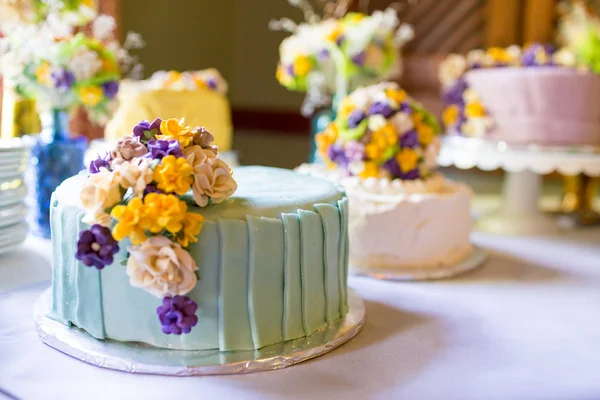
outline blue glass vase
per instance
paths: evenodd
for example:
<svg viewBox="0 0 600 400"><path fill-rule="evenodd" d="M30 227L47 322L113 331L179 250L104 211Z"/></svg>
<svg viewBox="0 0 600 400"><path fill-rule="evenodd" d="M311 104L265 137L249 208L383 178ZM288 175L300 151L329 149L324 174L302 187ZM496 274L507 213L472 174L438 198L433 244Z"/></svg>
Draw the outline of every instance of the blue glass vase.
<svg viewBox="0 0 600 400"><path fill-rule="evenodd" d="M26 174L26 182L28 189L28 214L27 218L31 232L37 236L51 238L49 215L51 195L58 186L66 179L80 172L84 167L84 154L87 148L87 139L83 137L73 138L68 128L69 117L67 112L63 110L52 110L41 114L42 130L40 134L32 138L30 159Z"/></svg>
<svg viewBox="0 0 600 400"><path fill-rule="evenodd" d="M322 132L326 129L328 125L334 121L336 117L336 112L332 109L327 109L319 112L314 115L311 121L311 144L308 162L311 163L323 163L322 159L318 153L317 146L315 138L318 133Z"/></svg>

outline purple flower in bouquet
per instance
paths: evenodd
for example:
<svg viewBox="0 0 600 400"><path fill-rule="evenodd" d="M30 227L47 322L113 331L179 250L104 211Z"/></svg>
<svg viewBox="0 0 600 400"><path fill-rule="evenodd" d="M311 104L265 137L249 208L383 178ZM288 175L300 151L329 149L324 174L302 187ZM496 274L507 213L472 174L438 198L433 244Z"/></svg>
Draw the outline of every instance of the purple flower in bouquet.
<svg viewBox="0 0 600 400"><path fill-rule="evenodd" d="M447 105L453 104L461 106L464 105L463 94L468 88L468 84L464 78L460 78L449 88L444 90L442 94L442 98L443 102Z"/></svg>
<svg viewBox="0 0 600 400"><path fill-rule="evenodd" d="M154 159L161 159L166 156L171 155L178 157L182 156L181 148L179 142L173 139L169 140L157 140L153 139L149 140L147 146L149 151L148 155Z"/></svg>
<svg viewBox="0 0 600 400"><path fill-rule="evenodd" d="M358 66L363 66L365 62L366 58L366 52L362 51L356 54L351 57L353 63Z"/></svg>
<svg viewBox="0 0 600 400"><path fill-rule="evenodd" d="M66 91L70 90L75 82L75 78L73 74L69 71L65 69L63 69L52 72L51 77L53 81L55 88Z"/></svg>
<svg viewBox="0 0 600 400"><path fill-rule="evenodd" d="M410 130L412 131L407 132L400 137L400 143L401 147L406 148L414 148L419 146L419 141L418 132L415 130Z"/></svg>
<svg viewBox="0 0 600 400"><path fill-rule="evenodd" d="M106 153L102 156L99 155L96 159L91 161L88 169L91 174L95 174L99 172L101 167L102 168L106 168L110 165L111 157L109 153Z"/></svg>
<svg viewBox="0 0 600 400"><path fill-rule="evenodd" d="M163 298L162 305L157 308L157 312L162 328L163 333L178 335L190 333L191 329L198 323L198 319L195 313L198 308L197 304L187 296L175 295L177 296Z"/></svg>
<svg viewBox="0 0 600 400"><path fill-rule="evenodd" d="M336 40L336 42L335 42L338 47L341 47L343 44L345 40L345 37L342 35L340 35Z"/></svg>
<svg viewBox="0 0 600 400"><path fill-rule="evenodd" d="M398 178L404 180L410 180L419 179L420 175L419 169L415 169L408 172L403 172L400 166L395 158L391 158L381 166L390 173L393 178Z"/></svg>
<svg viewBox="0 0 600 400"><path fill-rule="evenodd" d="M521 57L521 61L522 65L527 67L544 66L549 66L553 65L552 60L552 56L555 51L555 47L549 44L542 45L544 44L535 43L526 48Z"/></svg>
<svg viewBox="0 0 600 400"><path fill-rule="evenodd" d="M101 86L104 94L107 98L111 100L115 98L118 92L119 88L119 83L116 81L110 81L103 83Z"/></svg>
<svg viewBox="0 0 600 400"><path fill-rule="evenodd" d="M407 101L405 101L400 104L400 106L399 111L404 113L410 115L414 112L413 111L411 104Z"/></svg>
<svg viewBox="0 0 600 400"><path fill-rule="evenodd" d="M359 110L355 110L349 115L348 120L348 127L353 129L354 128L358 127L363 121L366 117L366 116L363 111Z"/></svg>
<svg viewBox="0 0 600 400"><path fill-rule="evenodd" d="M328 158L334 163L343 168L347 167L349 161L346 155L344 149L340 145L336 143L331 146L328 151Z"/></svg>
<svg viewBox="0 0 600 400"><path fill-rule="evenodd" d="M155 193L160 194L164 193L164 192L157 188L158 187L154 184L148 184L144 190L144 196L151 193Z"/></svg>
<svg viewBox="0 0 600 400"><path fill-rule="evenodd" d="M113 263L113 257L119 250L118 244L111 234L110 229L97 224L95 224L88 230L83 230L80 234L77 246L76 258L89 267L93 266L100 270Z"/></svg>
<svg viewBox="0 0 600 400"><path fill-rule="evenodd" d="M328 60L330 56L329 52L327 49L323 49L319 51L317 55L317 59L321 62L324 62Z"/></svg>
<svg viewBox="0 0 600 400"><path fill-rule="evenodd" d="M206 82L207 85L210 89L215 90L217 89L217 83L215 79L209 78Z"/></svg>
<svg viewBox="0 0 600 400"><path fill-rule="evenodd" d="M287 74L291 77L295 77L294 68L294 66L292 65L288 65L286 68L286 70Z"/></svg>
<svg viewBox="0 0 600 400"><path fill-rule="evenodd" d="M386 118L386 119L391 117L396 111L388 103L384 102L377 102L373 104L372 104L369 109L369 115L374 115L379 114Z"/></svg>
<svg viewBox="0 0 600 400"><path fill-rule="evenodd" d="M365 145L359 142L349 142L345 147L345 155L349 162L362 161L365 156Z"/></svg>
<svg viewBox="0 0 600 400"><path fill-rule="evenodd" d="M160 134L160 126L162 121L160 118L156 118L151 124L148 120L143 120L136 125L133 129L133 134L137 137L141 139L145 138L145 132L149 132L153 134L153 135Z"/></svg>

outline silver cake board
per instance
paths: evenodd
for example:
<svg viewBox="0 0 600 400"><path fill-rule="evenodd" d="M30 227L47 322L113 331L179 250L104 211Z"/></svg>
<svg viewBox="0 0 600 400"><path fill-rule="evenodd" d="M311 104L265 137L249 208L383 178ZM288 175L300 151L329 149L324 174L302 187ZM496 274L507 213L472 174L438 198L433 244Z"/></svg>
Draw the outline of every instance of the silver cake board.
<svg viewBox="0 0 600 400"><path fill-rule="evenodd" d="M40 296L34 307L34 316L37 332L43 342L53 348L74 358L99 367L133 373L178 376L222 375L243 374L284 368L320 356L333 350L351 339L358 334L364 324L365 308L362 299L351 290L348 296L349 312L333 325L315 332L307 337L267 346L259 350L251 351L223 351L215 350L191 351L160 348L145 344L96 339L81 329L64 325L47 317L51 299L51 288Z"/></svg>
<svg viewBox="0 0 600 400"><path fill-rule="evenodd" d="M480 267L487 259L488 255L485 250L474 245L472 251L456 263L432 268L423 269L413 268L363 268L350 264L350 273L354 275L363 276L381 280L400 281L419 281L448 279L468 272Z"/></svg>

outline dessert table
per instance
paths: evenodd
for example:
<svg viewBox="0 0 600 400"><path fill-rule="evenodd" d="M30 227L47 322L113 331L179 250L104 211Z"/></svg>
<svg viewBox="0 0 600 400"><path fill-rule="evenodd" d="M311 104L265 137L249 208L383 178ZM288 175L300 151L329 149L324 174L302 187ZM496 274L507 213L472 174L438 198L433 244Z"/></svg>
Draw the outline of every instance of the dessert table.
<svg viewBox="0 0 600 400"><path fill-rule="evenodd" d="M283 370L238 376L175 378L171 377L134 375L97 368L73 359L42 344L33 328L32 307L35 300L50 283L50 243L30 237L22 248L0 259L0 389L18 398L28 399L81 398L182 398L192 393L205 398L242 398L246 399L301 398L360 399L364 398L461 399L600 399L600 318L600 228L572 231L564 236L519 238L474 233L474 243L489 250L491 256L481 269L453 280L421 283L392 283L351 276L349 285L365 300L367 316L363 331L353 340L325 356Z"/></svg>

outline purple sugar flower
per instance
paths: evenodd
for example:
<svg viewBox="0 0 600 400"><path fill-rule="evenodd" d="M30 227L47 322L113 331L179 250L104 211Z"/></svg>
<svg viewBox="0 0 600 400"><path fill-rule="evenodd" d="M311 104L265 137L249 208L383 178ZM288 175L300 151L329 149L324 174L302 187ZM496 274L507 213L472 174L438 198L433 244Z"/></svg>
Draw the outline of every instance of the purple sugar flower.
<svg viewBox="0 0 600 400"><path fill-rule="evenodd" d="M148 156L154 159L161 159L166 156L171 155L178 157L182 156L181 148L179 142L173 139L171 140L157 140L153 139L149 140L147 146L149 151Z"/></svg>
<svg viewBox="0 0 600 400"><path fill-rule="evenodd" d="M89 229L80 232L79 240L77 246L76 258L89 267L93 266L99 270L103 269L104 267L113 263L113 256L120 250L117 242L112 236L109 228L96 224Z"/></svg>
<svg viewBox="0 0 600 400"><path fill-rule="evenodd" d="M328 50L327 49L323 49L318 52L317 57L320 62L324 62L328 60L330 55Z"/></svg>
<svg viewBox="0 0 600 400"><path fill-rule="evenodd" d="M217 83L215 79L210 78L210 79L207 80L206 83L209 89L216 90L217 88Z"/></svg>
<svg viewBox="0 0 600 400"><path fill-rule="evenodd" d="M536 43L529 46L523 53L521 57L521 62L524 66L528 67L545 66L553 65L552 60L552 56L555 51L555 47L549 44L544 45ZM540 63L537 57L538 53L545 53L547 61L546 63Z"/></svg>
<svg viewBox="0 0 600 400"><path fill-rule="evenodd" d="M362 123L366 116L363 111L359 110L355 110L349 115L348 120L348 124L349 128L353 128L352 129L357 127Z"/></svg>
<svg viewBox="0 0 600 400"><path fill-rule="evenodd" d="M328 151L328 158L334 163L343 168L347 167L349 161L347 157L343 148L338 144L333 144Z"/></svg>
<svg viewBox="0 0 600 400"><path fill-rule="evenodd" d="M357 142L349 142L345 147L345 155L349 162L360 161L364 160L365 154L365 147L363 143Z"/></svg>
<svg viewBox="0 0 600 400"><path fill-rule="evenodd" d="M287 74L291 77L295 77L294 68L294 66L293 65L289 65L285 67Z"/></svg>
<svg viewBox="0 0 600 400"><path fill-rule="evenodd" d="M151 124L148 120L143 120L136 125L133 129L133 135L141 139L145 139L145 132L149 132L153 135L160 134L160 126L162 121L160 118L156 118Z"/></svg>
<svg viewBox="0 0 600 400"><path fill-rule="evenodd" d="M366 60L366 53L363 51L360 52L356 54L351 57L353 63L358 66L363 66Z"/></svg>
<svg viewBox="0 0 600 400"><path fill-rule="evenodd" d="M67 91L71 89L71 88L75 82L75 78L72 73L65 69L62 69L57 71L52 72L51 77L56 88Z"/></svg>
<svg viewBox="0 0 600 400"><path fill-rule="evenodd" d="M160 194L164 193L164 192L157 188L157 186L153 184L148 184L150 185L147 185L144 191L144 195L150 194L151 193L155 193Z"/></svg>
<svg viewBox="0 0 600 400"><path fill-rule="evenodd" d="M157 308L157 314L161 323L163 333L168 334L181 335L182 333L186 334L190 333L191 329L198 323L198 319L195 313L199 306L187 296L175 295L177 296L163 298L162 305Z"/></svg>
<svg viewBox="0 0 600 400"><path fill-rule="evenodd" d="M400 143L401 147L406 148L414 148L419 146L419 142L418 133L416 130L412 130L407 132L400 137Z"/></svg>
<svg viewBox="0 0 600 400"><path fill-rule="evenodd" d="M110 164L111 158L109 153L106 153L102 156L98 155L98 158L90 162L89 168L88 169L91 174L96 174L96 173L100 172L100 168L107 168Z"/></svg>
<svg viewBox="0 0 600 400"><path fill-rule="evenodd" d="M449 88L443 91L442 96L443 102L447 105L453 104L461 106L464 105L463 94L468 88L468 84L464 78L460 78Z"/></svg>
<svg viewBox="0 0 600 400"><path fill-rule="evenodd" d="M405 174L400 167L400 166L395 158L391 158L382 165L382 167L390 172L392 178L398 178L404 180L412 180L420 178L420 173L418 169L411 170Z"/></svg>
<svg viewBox="0 0 600 400"><path fill-rule="evenodd" d="M119 83L116 81L107 81L109 82L104 82L101 86L104 94L107 98L111 100L115 98L118 92L119 88Z"/></svg>
<svg viewBox="0 0 600 400"><path fill-rule="evenodd" d="M369 115L374 115L379 114L386 118L386 119L391 117L396 112L388 103L384 102L377 102L373 104L372 104L369 109Z"/></svg>

